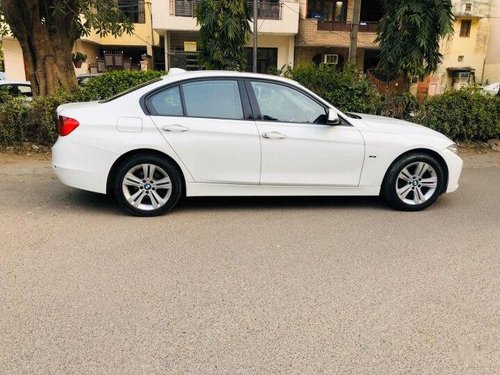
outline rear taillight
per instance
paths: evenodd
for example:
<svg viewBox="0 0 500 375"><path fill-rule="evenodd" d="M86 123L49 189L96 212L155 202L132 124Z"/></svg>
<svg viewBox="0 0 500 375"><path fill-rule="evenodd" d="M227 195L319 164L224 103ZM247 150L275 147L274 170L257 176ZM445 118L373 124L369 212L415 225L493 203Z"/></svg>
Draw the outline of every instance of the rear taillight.
<svg viewBox="0 0 500 375"><path fill-rule="evenodd" d="M69 134L75 130L79 125L78 121L69 117L59 116L58 121L58 132L59 136L65 136Z"/></svg>

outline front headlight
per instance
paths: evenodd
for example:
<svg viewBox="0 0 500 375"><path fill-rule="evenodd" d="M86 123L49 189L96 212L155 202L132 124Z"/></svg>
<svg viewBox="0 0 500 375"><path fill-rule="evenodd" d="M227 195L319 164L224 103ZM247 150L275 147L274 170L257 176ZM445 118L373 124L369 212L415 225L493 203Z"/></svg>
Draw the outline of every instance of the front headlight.
<svg viewBox="0 0 500 375"><path fill-rule="evenodd" d="M458 155L458 148L457 144L454 144L450 145L447 149Z"/></svg>

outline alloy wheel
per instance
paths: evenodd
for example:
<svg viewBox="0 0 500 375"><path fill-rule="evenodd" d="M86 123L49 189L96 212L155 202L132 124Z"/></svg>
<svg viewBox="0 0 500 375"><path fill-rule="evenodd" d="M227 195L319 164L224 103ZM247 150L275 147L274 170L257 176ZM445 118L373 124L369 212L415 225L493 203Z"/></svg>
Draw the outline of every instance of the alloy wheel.
<svg viewBox="0 0 500 375"><path fill-rule="evenodd" d="M125 175L122 182L122 188L123 194L127 202L132 206L140 210L149 211L157 210L165 205L171 197L172 191L172 182L167 172L162 168L153 164L148 163L146 164L139 164L131 168Z"/></svg>
<svg viewBox="0 0 500 375"><path fill-rule="evenodd" d="M406 204L415 206L423 204L433 197L437 190L438 186L438 177L435 169L429 164L423 161L419 161L409 164L403 168L396 179L396 193L400 200Z"/></svg>

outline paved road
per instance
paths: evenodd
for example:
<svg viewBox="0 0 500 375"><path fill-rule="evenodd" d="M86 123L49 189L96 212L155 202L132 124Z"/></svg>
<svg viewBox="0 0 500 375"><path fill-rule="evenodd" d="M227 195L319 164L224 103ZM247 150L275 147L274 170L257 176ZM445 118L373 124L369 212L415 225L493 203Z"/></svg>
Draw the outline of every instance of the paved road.
<svg viewBox="0 0 500 375"><path fill-rule="evenodd" d="M145 220L127 216L104 197L63 187L52 175L48 161L2 160L0 173L0 373L112 373L207 374L211 373L386 374L499 374L500 361L500 154L468 158L459 192L442 197L434 207L422 213L395 213L373 198L191 199L170 215Z"/></svg>

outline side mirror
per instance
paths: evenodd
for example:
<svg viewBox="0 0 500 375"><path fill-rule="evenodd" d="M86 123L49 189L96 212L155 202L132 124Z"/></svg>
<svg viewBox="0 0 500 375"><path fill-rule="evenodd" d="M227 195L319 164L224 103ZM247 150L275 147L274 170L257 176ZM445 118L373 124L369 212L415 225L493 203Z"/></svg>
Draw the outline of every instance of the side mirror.
<svg viewBox="0 0 500 375"><path fill-rule="evenodd" d="M337 112L334 110L330 109L328 112L328 117L327 124L330 125L339 125L340 123L340 119Z"/></svg>

